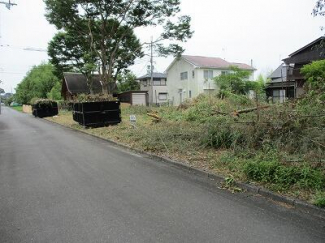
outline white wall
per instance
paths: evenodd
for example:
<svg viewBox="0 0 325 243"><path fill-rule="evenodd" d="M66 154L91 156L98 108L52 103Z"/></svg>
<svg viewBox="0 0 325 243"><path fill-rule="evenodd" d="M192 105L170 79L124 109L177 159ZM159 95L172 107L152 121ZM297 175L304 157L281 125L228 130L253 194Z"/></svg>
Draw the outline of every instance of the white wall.
<svg viewBox="0 0 325 243"><path fill-rule="evenodd" d="M169 99L174 105L178 105L182 102L180 101L181 97L179 90L182 90L182 101L183 101L188 98L189 98L189 93L191 90L191 94L192 98L198 95L199 93L199 86L197 82L197 80L198 70L194 68L194 66L188 63L181 59L177 61L176 61L172 67L168 70L167 77L167 85L168 89ZM181 80L181 76L180 76L182 72L188 72L188 79L186 80ZM192 71L194 71L194 77L193 79Z"/></svg>
<svg viewBox="0 0 325 243"><path fill-rule="evenodd" d="M150 85L144 86L141 80L140 85L140 90L143 91L148 91L148 100L149 104L163 103L168 102L168 99L166 100L159 100L159 93L168 93L168 86L167 88L168 82L168 78L167 81L167 85L165 86L148 86ZM148 79L147 82L148 85L150 83L150 79ZM166 96L168 97L168 95Z"/></svg>
<svg viewBox="0 0 325 243"><path fill-rule="evenodd" d="M214 69L200 69L190 64L182 59L176 61L172 67L168 70L167 74L168 84L167 82L169 96L169 100L176 106L181 103L179 90L182 90L182 101L188 99L191 90L191 98L196 98L199 94L210 91L218 91L218 88L213 80L204 80L204 70L213 70L213 77L219 76L222 70ZM181 80L180 73L188 71L188 80ZM192 72L194 72L194 78L192 73Z"/></svg>
<svg viewBox="0 0 325 243"><path fill-rule="evenodd" d="M198 81L199 93L203 93L206 91L204 90L218 91L218 88L213 79L206 80L204 77L204 71L207 70L212 70L213 72L213 77L219 76L221 74L221 70L215 69L198 69Z"/></svg>
<svg viewBox="0 0 325 243"><path fill-rule="evenodd" d="M182 59L175 62L170 68L167 72L167 83L169 98L169 100L173 105L178 106L179 104L189 98L189 93L191 90L191 98L195 98L202 93L214 92L218 92L219 89L213 79L207 80L204 77L204 70L213 70L213 77L221 75L222 71L230 71L226 69L219 69L197 68ZM188 80L181 80L181 72L188 72ZM250 80L253 80L254 76L254 72L253 71ZM180 90L182 90L182 101L180 99ZM193 78L192 72L194 72L194 76Z"/></svg>

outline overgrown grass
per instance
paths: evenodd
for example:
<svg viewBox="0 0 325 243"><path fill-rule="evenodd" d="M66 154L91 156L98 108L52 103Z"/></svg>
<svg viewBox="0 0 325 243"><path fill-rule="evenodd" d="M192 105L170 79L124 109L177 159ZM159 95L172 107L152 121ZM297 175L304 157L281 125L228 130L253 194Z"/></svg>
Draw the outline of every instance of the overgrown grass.
<svg viewBox="0 0 325 243"><path fill-rule="evenodd" d="M17 111L22 112L23 111L23 107L21 106L13 106L15 107L10 107L13 109Z"/></svg>
<svg viewBox="0 0 325 243"><path fill-rule="evenodd" d="M317 191L314 199L313 202L315 205L320 207L325 208L325 192L323 191Z"/></svg>
<svg viewBox="0 0 325 243"><path fill-rule="evenodd" d="M325 124L324 107L312 107L306 108L306 104L294 103L278 104L272 105L261 103L257 104L262 107L270 106L253 112L242 113L238 111L256 107L255 101L250 100L245 97L233 95L224 100L218 99L216 95L200 95L199 97L178 107L152 107L122 106L122 123L116 126L83 130L88 133L127 144L135 148L176 159L195 167L206 169L236 180L258 183L277 192L307 200L319 206L324 204L325 186ZM72 116L70 112L61 112L59 117L50 119L59 123L78 129L84 129L72 121ZM154 113L162 118L161 122L155 123L146 113ZM137 122L135 127L131 126L129 119L130 114L137 116Z"/></svg>

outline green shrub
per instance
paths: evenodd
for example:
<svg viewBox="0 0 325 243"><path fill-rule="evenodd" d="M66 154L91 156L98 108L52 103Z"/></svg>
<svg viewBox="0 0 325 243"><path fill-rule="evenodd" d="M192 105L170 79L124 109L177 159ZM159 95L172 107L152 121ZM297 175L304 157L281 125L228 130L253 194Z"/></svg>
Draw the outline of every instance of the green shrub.
<svg viewBox="0 0 325 243"><path fill-rule="evenodd" d="M211 117L202 127L201 143L205 146L207 146L219 149L220 148L232 148L241 143L243 138L241 132L233 128L232 124L229 121L229 117L220 116L218 117Z"/></svg>
<svg viewBox="0 0 325 243"><path fill-rule="evenodd" d="M323 191L324 192L320 191L317 191L313 202L314 204L315 205L320 207L325 208L325 192Z"/></svg>
<svg viewBox="0 0 325 243"><path fill-rule="evenodd" d="M287 166L283 165L276 161L248 161L244 167L244 172L248 178L257 181L278 185L285 189L293 185L296 185L302 188L311 189L317 189L319 190L325 188L325 176L323 172L317 169L315 169L307 165L299 166L301 167Z"/></svg>

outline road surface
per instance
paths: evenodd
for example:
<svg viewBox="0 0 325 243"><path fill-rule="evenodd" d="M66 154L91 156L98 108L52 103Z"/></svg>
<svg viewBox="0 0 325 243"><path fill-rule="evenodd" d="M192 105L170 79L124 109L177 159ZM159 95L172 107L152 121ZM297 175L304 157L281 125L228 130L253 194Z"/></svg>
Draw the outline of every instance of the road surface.
<svg viewBox="0 0 325 243"><path fill-rule="evenodd" d="M235 194L219 189L204 179L177 168L125 151L99 139L67 129L44 120L20 113L5 107L0 117L0 242L119 242L123 243L132 242L270 242L325 242L325 221L273 203L263 198L242 193Z"/></svg>

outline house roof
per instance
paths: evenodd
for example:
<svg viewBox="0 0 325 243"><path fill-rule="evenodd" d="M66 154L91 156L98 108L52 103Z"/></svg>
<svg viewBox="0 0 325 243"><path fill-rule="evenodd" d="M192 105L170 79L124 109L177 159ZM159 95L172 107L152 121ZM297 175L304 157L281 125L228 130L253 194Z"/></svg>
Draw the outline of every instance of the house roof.
<svg viewBox="0 0 325 243"><path fill-rule="evenodd" d="M13 93L2 93L4 94L0 94L0 96L6 99L7 98L11 98L9 97L13 96Z"/></svg>
<svg viewBox="0 0 325 243"><path fill-rule="evenodd" d="M308 44L301 48L289 55L289 57L291 57L299 53L312 46L318 42L325 40L325 37L323 36L320 37Z"/></svg>
<svg viewBox="0 0 325 243"><path fill-rule="evenodd" d="M181 58L192 65L198 68L208 68L225 69L229 69L231 65L232 66L236 66L241 69L250 70L256 70L255 68L249 65L242 63L233 62L229 62L221 58L215 57L194 56L186 55L182 55ZM173 63L169 66L167 70L172 66L177 59L175 59Z"/></svg>
<svg viewBox="0 0 325 243"><path fill-rule="evenodd" d="M153 78L167 78L167 74L163 73L155 72L153 74ZM139 80L151 78L151 74L149 73L147 74L142 76L136 79Z"/></svg>
<svg viewBox="0 0 325 243"><path fill-rule="evenodd" d="M287 68L283 62L269 77L270 78L272 82L282 82L287 80Z"/></svg>
<svg viewBox="0 0 325 243"><path fill-rule="evenodd" d="M87 79L83 74L77 73L63 73L64 79L64 81L66 84L68 92L72 94L72 95L77 94L86 93L84 94L89 94L90 90L87 84ZM93 78L93 89L94 93L101 93L102 89L101 81L100 80L99 75L94 75Z"/></svg>

